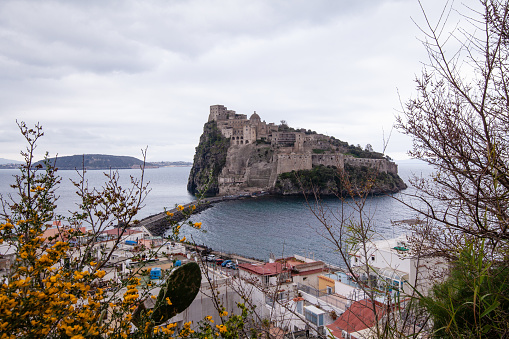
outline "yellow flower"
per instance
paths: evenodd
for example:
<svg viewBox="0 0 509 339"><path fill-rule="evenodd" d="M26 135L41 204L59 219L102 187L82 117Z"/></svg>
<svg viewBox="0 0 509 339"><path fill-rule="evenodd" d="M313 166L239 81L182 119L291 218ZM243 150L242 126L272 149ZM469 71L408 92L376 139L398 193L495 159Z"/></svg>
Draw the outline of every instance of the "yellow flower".
<svg viewBox="0 0 509 339"><path fill-rule="evenodd" d="M99 278L103 278L105 275L106 274L105 271L100 270L96 272L95 275Z"/></svg>
<svg viewBox="0 0 509 339"><path fill-rule="evenodd" d="M228 312L227 311L223 311L220 315L222 317L224 317L228 315Z"/></svg>
<svg viewBox="0 0 509 339"><path fill-rule="evenodd" d="M186 241L186 237L184 236L181 240L181 242L185 242Z"/></svg>
<svg viewBox="0 0 509 339"><path fill-rule="evenodd" d="M151 296L152 299L156 299L157 297L154 295Z"/></svg>
<svg viewBox="0 0 509 339"><path fill-rule="evenodd" d="M205 319L212 323L214 323L214 321L211 316L206 316L206 318Z"/></svg>
<svg viewBox="0 0 509 339"><path fill-rule="evenodd" d="M97 263L92 261L91 263L90 261L90 265L93 266L97 265Z"/></svg>
<svg viewBox="0 0 509 339"><path fill-rule="evenodd" d="M194 205L192 205L191 209L194 211L196 208L196 206Z"/></svg>
<svg viewBox="0 0 509 339"><path fill-rule="evenodd" d="M174 214L168 211L166 213L167 216L172 217L173 217Z"/></svg>
<svg viewBox="0 0 509 339"><path fill-rule="evenodd" d="M226 326L221 324L222 325L216 325L216 329L217 327L221 333L225 333L227 330Z"/></svg>
<svg viewBox="0 0 509 339"><path fill-rule="evenodd" d="M178 211L181 211L185 208L181 205L178 205L177 208Z"/></svg>
<svg viewBox="0 0 509 339"><path fill-rule="evenodd" d="M172 303L169 298L168 296L166 299L166 301L168 305L172 305Z"/></svg>
<svg viewBox="0 0 509 339"><path fill-rule="evenodd" d="M195 224L194 222L194 227L199 228L197 229L201 228L202 222L196 222Z"/></svg>

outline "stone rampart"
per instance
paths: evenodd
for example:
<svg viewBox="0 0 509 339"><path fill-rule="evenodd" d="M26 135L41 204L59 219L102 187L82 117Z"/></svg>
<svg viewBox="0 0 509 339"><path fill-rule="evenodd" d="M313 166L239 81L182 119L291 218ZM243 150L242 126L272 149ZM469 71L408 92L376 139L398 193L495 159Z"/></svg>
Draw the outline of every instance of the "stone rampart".
<svg viewBox="0 0 509 339"><path fill-rule="evenodd" d="M343 169L344 167L344 160L345 156L342 154L313 154L312 157L312 165L313 167L321 165L326 166L334 166L338 168Z"/></svg>
<svg viewBox="0 0 509 339"><path fill-rule="evenodd" d="M308 170L312 169L312 155L307 153L303 154L281 154L277 155L277 173L278 175L282 173L290 172L293 170L297 171L300 170Z"/></svg>

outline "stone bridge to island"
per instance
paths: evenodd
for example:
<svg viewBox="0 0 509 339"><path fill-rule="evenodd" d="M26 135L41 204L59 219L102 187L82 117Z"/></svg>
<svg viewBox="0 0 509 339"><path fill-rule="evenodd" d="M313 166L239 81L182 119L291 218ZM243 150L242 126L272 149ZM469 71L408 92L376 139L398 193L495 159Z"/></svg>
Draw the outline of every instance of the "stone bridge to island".
<svg viewBox="0 0 509 339"><path fill-rule="evenodd" d="M139 227L143 227L154 236L163 236L166 231L170 228L169 218L166 213L167 212L173 213L172 221L177 222L184 220L185 216L176 206L175 208L145 218L139 221L135 226ZM198 213L212 207L214 203L244 198L252 196L245 194L240 194L242 195L237 195L214 197L199 199L193 201L182 205L185 211L191 211L193 204L197 208L191 212L193 214Z"/></svg>

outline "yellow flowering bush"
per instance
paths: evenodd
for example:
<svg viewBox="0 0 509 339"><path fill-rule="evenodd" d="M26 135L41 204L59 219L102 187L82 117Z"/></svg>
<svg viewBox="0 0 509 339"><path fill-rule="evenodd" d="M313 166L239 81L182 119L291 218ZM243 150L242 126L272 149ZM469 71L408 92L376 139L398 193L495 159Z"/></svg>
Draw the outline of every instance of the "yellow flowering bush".
<svg viewBox="0 0 509 339"><path fill-rule="evenodd" d="M45 166L33 166L36 142L44 134L39 124L32 129L20 122L19 127L28 144L27 151L22 153L26 160L12 186L19 197L10 201L3 201L4 213L0 215L0 245L14 250L14 259L6 276L0 280L0 339L15 338L166 338L176 336L206 338L220 337L229 338L238 337L248 313L245 307L242 315L225 318L228 313L223 309L221 313L222 324L217 328L212 328L213 321L211 317L194 327L190 321L180 328L174 323L156 326L147 318L142 320L143 325L138 328L132 324L132 314L142 301L151 296L150 284L142 285L139 275L147 275L148 271L138 271L117 281L108 280L108 270L105 266L115 249L97 249L96 243L100 233L112 225L118 225L121 234L133 220L142 205L148 188L143 182L132 179L132 187L128 189L118 186L118 173L105 174L108 180L102 190L86 187L85 173L81 173L81 180L74 184L82 201L78 210L67 219L68 227L59 227L58 232L49 236L45 234L54 220L63 220L55 212L57 200L55 190L59 182L55 167L46 160ZM180 205L176 208L187 217L197 208L193 205L186 208ZM179 240L180 224L172 223L173 235ZM184 223L198 229L202 227L200 222L192 223L185 219ZM166 212L168 218L174 217L172 212ZM166 302L171 306L171 301L167 298Z"/></svg>

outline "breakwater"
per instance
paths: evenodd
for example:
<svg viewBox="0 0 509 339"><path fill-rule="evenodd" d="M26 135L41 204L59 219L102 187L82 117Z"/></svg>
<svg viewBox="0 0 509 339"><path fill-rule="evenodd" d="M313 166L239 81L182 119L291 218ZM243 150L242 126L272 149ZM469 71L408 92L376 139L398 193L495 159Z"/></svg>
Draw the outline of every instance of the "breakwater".
<svg viewBox="0 0 509 339"><path fill-rule="evenodd" d="M179 222L185 219L188 211L194 214L199 213L213 206L215 203L234 200L243 199L252 196L244 194L239 195L235 195L216 197L207 198L195 200L186 204L182 205L183 211L180 210L176 207L166 211L174 214L171 218L164 212L159 213L142 219L136 226L143 226L154 236L162 236L171 226L170 222ZM196 207L193 211L192 206ZM183 213L184 210L187 213Z"/></svg>

